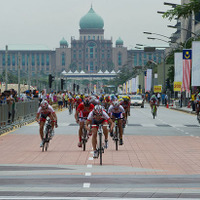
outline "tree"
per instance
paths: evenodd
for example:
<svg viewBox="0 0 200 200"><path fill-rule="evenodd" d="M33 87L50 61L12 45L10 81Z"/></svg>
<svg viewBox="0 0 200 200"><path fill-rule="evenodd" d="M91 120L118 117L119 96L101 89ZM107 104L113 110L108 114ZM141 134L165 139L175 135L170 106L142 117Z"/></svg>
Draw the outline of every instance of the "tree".
<svg viewBox="0 0 200 200"><path fill-rule="evenodd" d="M170 21L175 18L179 18L178 19L182 17L184 18L188 18L194 11L194 15L195 13L199 13L200 9L200 0L191 0L190 3L181 5L178 5L174 8L170 10L169 10L163 14L163 18L168 18Z"/></svg>

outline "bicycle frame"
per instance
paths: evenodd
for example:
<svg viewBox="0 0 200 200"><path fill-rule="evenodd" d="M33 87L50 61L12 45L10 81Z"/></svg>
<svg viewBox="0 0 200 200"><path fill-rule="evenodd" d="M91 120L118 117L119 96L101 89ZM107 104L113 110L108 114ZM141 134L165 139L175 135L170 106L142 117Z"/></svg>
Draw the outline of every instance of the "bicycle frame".
<svg viewBox="0 0 200 200"><path fill-rule="evenodd" d="M119 135L119 130L118 121L122 119L125 119L123 118L111 118L114 120L115 126L115 132L113 138L114 142L115 140L116 150L118 150ZM122 130L123 132L123 129Z"/></svg>
<svg viewBox="0 0 200 200"><path fill-rule="evenodd" d="M79 117L79 119L84 119L84 126L82 130L82 138L83 150L84 152L86 148L86 144L88 140L87 134L87 130L85 129L85 125L87 117Z"/></svg>
<svg viewBox="0 0 200 200"><path fill-rule="evenodd" d="M47 119L45 126L45 131L43 139L43 144L42 151L45 151L43 150L47 151L51 137L50 139L50 133L52 130L51 119Z"/></svg>
<svg viewBox="0 0 200 200"><path fill-rule="evenodd" d="M97 135L99 139L97 139L97 147L98 155L100 158L100 165L102 165L102 154L104 153L104 149L102 141L103 129L102 127L104 126L109 127L109 125L106 125L100 124L98 125L91 125L91 127L98 127L97 134Z"/></svg>

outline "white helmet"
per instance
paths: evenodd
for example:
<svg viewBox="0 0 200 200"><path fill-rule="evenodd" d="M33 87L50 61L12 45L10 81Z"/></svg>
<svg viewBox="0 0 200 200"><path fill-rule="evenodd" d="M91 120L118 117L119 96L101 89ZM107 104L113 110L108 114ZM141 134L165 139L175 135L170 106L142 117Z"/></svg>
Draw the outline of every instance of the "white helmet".
<svg viewBox="0 0 200 200"><path fill-rule="evenodd" d="M47 109L49 104L48 103L46 100L43 100L41 103L42 110L43 109Z"/></svg>
<svg viewBox="0 0 200 200"><path fill-rule="evenodd" d="M112 101L114 102L112 103L114 108L120 107L119 106L120 104L118 100L114 100L116 101Z"/></svg>

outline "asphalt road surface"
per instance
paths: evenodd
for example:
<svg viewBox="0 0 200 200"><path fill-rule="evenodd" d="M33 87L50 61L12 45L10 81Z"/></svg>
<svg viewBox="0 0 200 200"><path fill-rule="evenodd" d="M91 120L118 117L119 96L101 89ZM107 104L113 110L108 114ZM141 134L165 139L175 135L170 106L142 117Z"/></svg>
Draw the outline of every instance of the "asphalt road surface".
<svg viewBox="0 0 200 200"><path fill-rule="evenodd" d="M55 130L55 134L47 152L41 152L40 146L39 128L37 123L33 123L0 136L0 199L105 199L116 198L131 199L146 198L193 199L200 199L200 127L194 115L161 107L158 108L158 116L153 120L149 106L146 103L145 108L135 107L131 107L131 115L128 120L128 124L125 129L124 136L124 145L119 147L118 151L115 150L115 145L111 137L109 140L109 147L105 151L103 155L103 165L99 166L99 159L93 159L92 154L91 138L89 139L85 152L80 148L77 147L78 139L78 126L75 122L73 114L69 115L67 108L57 112L59 127Z"/></svg>

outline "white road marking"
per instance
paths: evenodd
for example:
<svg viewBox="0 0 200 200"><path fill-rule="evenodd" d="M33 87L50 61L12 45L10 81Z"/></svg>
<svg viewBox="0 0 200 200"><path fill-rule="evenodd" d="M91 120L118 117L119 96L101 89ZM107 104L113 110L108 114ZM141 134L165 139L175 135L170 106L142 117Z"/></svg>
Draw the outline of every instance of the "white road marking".
<svg viewBox="0 0 200 200"><path fill-rule="evenodd" d="M89 160L93 160L93 157L89 157L88 161Z"/></svg>
<svg viewBox="0 0 200 200"><path fill-rule="evenodd" d="M88 163L87 168L92 168L92 166L93 165L89 164Z"/></svg>
<svg viewBox="0 0 200 200"><path fill-rule="evenodd" d="M86 172L85 175L86 176L91 176L91 173L90 172Z"/></svg>
<svg viewBox="0 0 200 200"><path fill-rule="evenodd" d="M90 188L90 183L84 183L83 186L83 188Z"/></svg>

